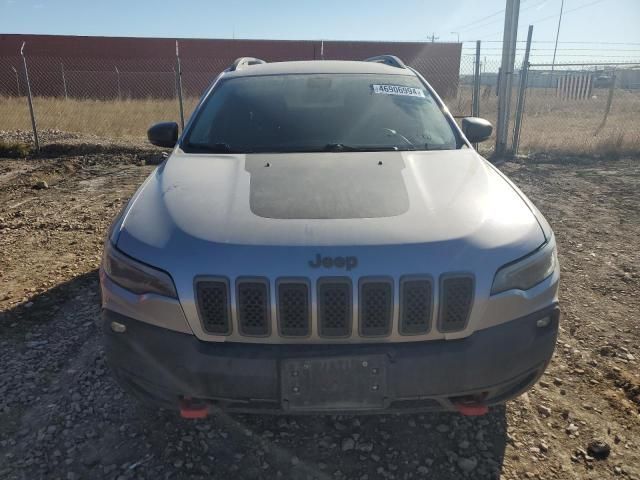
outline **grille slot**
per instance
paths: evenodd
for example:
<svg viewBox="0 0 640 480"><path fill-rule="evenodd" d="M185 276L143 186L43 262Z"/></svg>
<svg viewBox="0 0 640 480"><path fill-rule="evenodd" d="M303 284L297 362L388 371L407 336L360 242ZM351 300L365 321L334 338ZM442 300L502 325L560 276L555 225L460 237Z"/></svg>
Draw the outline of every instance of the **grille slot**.
<svg viewBox="0 0 640 480"><path fill-rule="evenodd" d="M430 280L424 279L410 279L401 281L400 300L400 333L406 335L424 334L430 330L432 318L432 284Z"/></svg>
<svg viewBox="0 0 640 480"><path fill-rule="evenodd" d="M310 317L310 312L309 289L307 283L295 283L283 282L278 285L278 314L280 334L284 336L305 336L309 335Z"/></svg>
<svg viewBox="0 0 640 480"><path fill-rule="evenodd" d="M251 336L261 336L268 335L270 331L270 322L268 292L268 286L266 281L258 280L245 280L237 283L238 322L240 333Z"/></svg>
<svg viewBox="0 0 640 480"><path fill-rule="evenodd" d="M318 284L319 332L321 336L330 337L344 337L350 335L351 331L352 317L352 286L348 279L340 280L335 280L321 279Z"/></svg>
<svg viewBox="0 0 640 480"><path fill-rule="evenodd" d="M391 328L393 312L393 293L392 284L388 281L367 281L360 284L360 306L359 310L360 320L360 333L364 336L381 336L388 335Z"/></svg>
<svg viewBox="0 0 640 480"><path fill-rule="evenodd" d="M198 310L203 324L203 328L209 333L221 335L227 335L231 333L228 288L226 281L199 281L196 286Z"/></svg>
<svg viewBox="0 0 640 480"><path fill-rule="evenodd" d="M442 288L440 314L440 330L444 332L448 332L461 330L465 328L469 317L473 298L473 279L468 276L445 278L442 282Z"/></svg>

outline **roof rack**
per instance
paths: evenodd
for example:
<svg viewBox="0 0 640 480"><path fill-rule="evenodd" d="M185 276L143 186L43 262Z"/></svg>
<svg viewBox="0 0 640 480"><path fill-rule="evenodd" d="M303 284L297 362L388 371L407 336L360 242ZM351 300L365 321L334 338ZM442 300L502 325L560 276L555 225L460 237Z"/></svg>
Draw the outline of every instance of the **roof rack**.
<svg viewBox="0 0 640 480"><path fill-rule="evenodd" d="M256 58L252 57L240 57L234 61L233 65L229 69L229 71L233 71L241 69L247 66L262 64L268 63L261 59Z"/></svg>
<svg viewBox="0 0 640 480"><path fill-rule="evenodd" d="M386 65L398 68L407 68L405 64L399 57L392 55L381 55L368 58L364 61L369 62L382 63Z"/></svg>

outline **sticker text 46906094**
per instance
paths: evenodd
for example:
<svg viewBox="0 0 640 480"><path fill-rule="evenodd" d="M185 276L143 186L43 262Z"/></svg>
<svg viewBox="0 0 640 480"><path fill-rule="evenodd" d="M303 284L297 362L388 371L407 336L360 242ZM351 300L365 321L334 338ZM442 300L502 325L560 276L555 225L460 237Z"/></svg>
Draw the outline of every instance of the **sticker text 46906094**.
<svg viewBox="0 0 640 480"><path fill-rule="evenodd" d="M418 88L405 86L393 85L387 85L373 84L373 93L378 94L397 95L418 97L425 98L424 90Z"/></svg>

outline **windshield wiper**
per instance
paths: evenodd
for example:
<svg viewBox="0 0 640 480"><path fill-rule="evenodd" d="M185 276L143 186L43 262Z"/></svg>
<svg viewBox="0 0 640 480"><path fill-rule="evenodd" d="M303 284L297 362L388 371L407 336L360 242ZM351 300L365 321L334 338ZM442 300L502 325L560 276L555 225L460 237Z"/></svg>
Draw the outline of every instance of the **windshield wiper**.
<svg viewBox="0 0 640 480"><path fill-rule="evenodd" d="M455 146L447 145L436 145L425 143L424 146L424 150L430 151L443 150L453 150L457 148Z"/></svg>
<svg viewBox="0 0 640 480"><path fill-rule="evenodd" d="M339 151L351 152L376 151L398 151L400 148L397 146L355 146L347 145L340 143L330 143L325 145L321 151L341 152Z"/></svg>
<svg viewBox="0 0 640 480"><path fill-rule="evenodd" d="M347 145L340 143L330 143L325 145L322 149L324 151L330 151L332 152L337 151L361 151L361 149L360 148Z"/></svg>
<svg viewBox="0 0 640 480"><path fill-rule="evenodd" d="M234 148L226 143L202 144L196 144L188 143L186 146L187 150L194 151L201 153L246 153L242 151Z"/></svg>

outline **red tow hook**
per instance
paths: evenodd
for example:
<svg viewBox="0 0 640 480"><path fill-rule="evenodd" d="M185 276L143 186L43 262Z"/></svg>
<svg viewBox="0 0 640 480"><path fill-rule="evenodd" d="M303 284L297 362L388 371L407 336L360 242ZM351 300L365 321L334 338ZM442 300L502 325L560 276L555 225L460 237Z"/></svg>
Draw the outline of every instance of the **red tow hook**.
<svg viewBox="0 0 640 480"><path fill-rule="evenodd" d="M483 403L483 402L486 397L486 393L482 393L480 394L463 396L459 397L455 397L451 399L454 406L459 413L465 416L480 416L488 413L488 406Z"/></svg>
<svg viewBox="0 0 640 480"><path fill-rule="evenodd" d="M459 404L454 404L457 411L461 414L465 416L480 416L484 415L488 413L488 408L486 405L478 404L467 404L457 403Z"/></svg>
<svg viewBox="0 0 640 480"><path fill-rule="evenodd" d="M195 399L189 397L185 397L180 400L180 417L187 419L202 419L207 418L209 412L209 408L208 404L203 401Z"/></svg>

